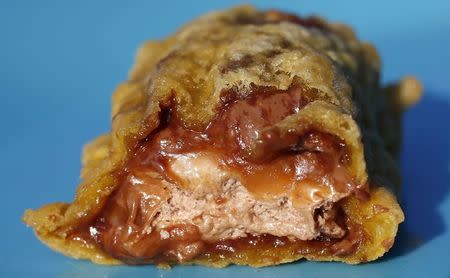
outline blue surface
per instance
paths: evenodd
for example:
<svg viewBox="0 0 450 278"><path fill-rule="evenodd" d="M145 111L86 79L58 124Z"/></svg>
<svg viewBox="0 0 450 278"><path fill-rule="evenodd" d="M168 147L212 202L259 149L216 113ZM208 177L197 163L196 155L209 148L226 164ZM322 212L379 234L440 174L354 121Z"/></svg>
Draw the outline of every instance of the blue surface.
<svg viewBox="0 0 450 278"><path fill-rule="evenodd" d="M104 267L63 257L42 245L20 221L24 209L30 207L36 208L48 202L71 200L79 177L81 147L84 143L109 129L110 97L115 86L125 79L136 49L144 40L164 37L191 19L207 11L227 7L238 1L203 1L166 1L157 6L149 1L134 1L125 5L125 1L0 1L0 150L1 198L0 205L2 250L0 254L0 277L164 277L194 277L208 275L219 277L330 277L450 277L450 199L449 195L450 171L450 85L449 81L450 5L448 1L341 1L338 6L335 1L295 1L280 3L266 1L254 2L261 7L276 7L304 14L317 13L331 19L353 24L361 38L372 41L379 49L384 62L383 81L396 80L406 74L415 74L425 83L426 92L423 101L407 113L405 119L405 140L402 164L405 189L401 200L407 216L394 249L385 257L377 262L356 266L333 263L300 262L277 267L258 269L234 266L220 270L194 266L174 268L170 271L160 270L152 266L136 267Z"/></svg>

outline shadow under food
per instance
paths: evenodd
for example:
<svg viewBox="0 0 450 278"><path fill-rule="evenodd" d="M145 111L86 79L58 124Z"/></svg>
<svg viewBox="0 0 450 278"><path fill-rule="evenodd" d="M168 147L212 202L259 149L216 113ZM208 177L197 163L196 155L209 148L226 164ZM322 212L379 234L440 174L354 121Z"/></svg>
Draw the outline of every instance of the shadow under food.
<svg viewBox="0 0 450 278"><path fill-rule="evenodd" d="M403 129L403 149L401 157L401 163L403 179L401 195L399 199L407 220L400 227L396 243L385 259L403 255L412 251L446 231L443 218L438 209L440 204L446 199L449 192L450 171L449 167L450 137L449 123L450 119L450 101L428 90L419 104L405 114Z"/></svg>

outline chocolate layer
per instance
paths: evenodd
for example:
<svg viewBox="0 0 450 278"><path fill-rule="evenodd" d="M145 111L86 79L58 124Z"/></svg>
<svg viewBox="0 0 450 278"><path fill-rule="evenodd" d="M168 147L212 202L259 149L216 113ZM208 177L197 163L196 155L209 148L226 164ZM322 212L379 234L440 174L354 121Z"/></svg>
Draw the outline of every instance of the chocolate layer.
<svg viewBox="0 0 450 278"><path fill-rule="evenodd" d="M181 122L171 116L173 112L168 107L162 115L161 129L144 140L133 158L128 162L122 175L121 185L109 202L102 214L90 228L91 234L109 254L129 262L151 261L156 257L164 256L183 262L201 254L216 242L269 235L294 241L305 241L320 238L343 238L347 227L336 224L336 202L349 195L355 190L356 186L346 168L349 159L344 141L333 135L313 130L287 138L272 138L262 132L287 117L296 113L312 100L309 92L299 84L294 84L287 90L275 90L271 88L253 88L252 96L239 99L227 99L224 92L224 103L217 117L201 131L185 128ZM267 148L269 139L271 148Z"/></svg>

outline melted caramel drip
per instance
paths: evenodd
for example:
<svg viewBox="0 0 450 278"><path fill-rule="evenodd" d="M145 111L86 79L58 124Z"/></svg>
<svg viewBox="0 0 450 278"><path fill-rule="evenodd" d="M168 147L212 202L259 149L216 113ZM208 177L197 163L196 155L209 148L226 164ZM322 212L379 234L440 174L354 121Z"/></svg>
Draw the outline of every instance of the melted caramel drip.
<svg viewBox="0 0 450 278"><path fill-rule="evenodd" d="M164 260L187 261L199 255L209 256L223 247L227 250L232 250L270 244L298 245L299 252L316 252L320 249L331 250L343 242L326 237L322 240L304 241L279 238L269 235L252 236L242 239L211 243L203 241L196 225L181 223L159 231L152 230L151 223L162 203L166 202L171 197L163 182L170 182L189 191L196 182L187 182L171 169L172 161L180 155L205 155L209 159L213 158L221 169L239 178L250 193L258 198L267 199L283 196L288 196L296 206L311 207L333 194L349 195L356 187L346 170L349 160L344 142L336 136L312 130L283 142L274 141L271 145L263 140L275 140L263 135L262 130L297 112L314 98L301 85L295 84L285 91L275 90L271 88L256 88L249 97L241 99L230 99L224 94L225 105L216 118L205 129L200 131L185 128L177 119L171 118L172 112L168 109L161 115L162 121L159 130L142 142L135 155L128 162L122 177L122 184L112 197L101 215L94 224L90 226L88 236L102 246L105 251L127 263L144 263ZM337 254L347 254L349 249L345 246L338 248Z"/></svg>

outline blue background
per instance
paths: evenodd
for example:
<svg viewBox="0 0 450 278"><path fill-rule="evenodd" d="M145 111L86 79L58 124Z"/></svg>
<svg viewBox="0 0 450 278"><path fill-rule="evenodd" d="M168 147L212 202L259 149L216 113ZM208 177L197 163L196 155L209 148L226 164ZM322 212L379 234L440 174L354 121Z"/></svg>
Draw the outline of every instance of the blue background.
<svg viewBox="0 0 450 278"><path fill-rule="evenodd" d="M256 5L264 8L275 7L303 14L318 13L332 20L352 24L361 38L373 42L378 48L383 60L383 82L396 80L407 74L417 75L424 83L426 89L424 101L406 113L404 149L401 160L404 179L402 202L407 217L393 251L377 262L356 266L333 263L300 262L277 267L258 269L235 266L220 270L194 266L175 267L170 271L160 270L152 266L136 267L104 267L64 257L43 246L19 220L25 208L37 208L47 202L71 200L79 177L81 147L85 142L110 129L110 96L116 85L125 80L136 49L144 40L161 38L174 31L184 23L207 11L231 6L240 1L165 1L157 4L149 1L24 1L8 1L0 0L0 156L1 193L0 206L1 226L0 277L147 277L191 277L203 275L246 277L278 277L290 275L298 277L434 277L450 277L450 199L449 195L450 167L449 159L450 149L450 88L449 77L450 53L450 3L446 1L299 1L284 2L255 1Z"/></svg>

